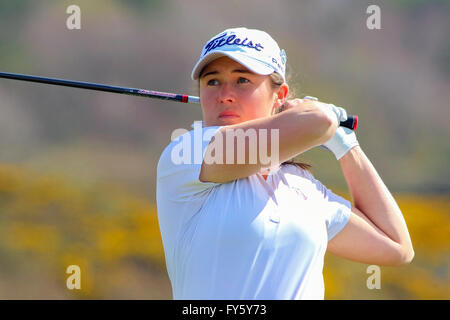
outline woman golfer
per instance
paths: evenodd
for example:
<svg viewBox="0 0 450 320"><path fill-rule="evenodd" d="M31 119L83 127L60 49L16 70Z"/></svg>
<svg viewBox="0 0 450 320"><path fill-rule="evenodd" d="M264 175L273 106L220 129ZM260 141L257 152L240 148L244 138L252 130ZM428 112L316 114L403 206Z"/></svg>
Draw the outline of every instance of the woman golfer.
<svg viewBox="0 0 450 320"><path fill-rule="evenodd" d="M310 99L287 99L289 88L285 78L286 54L268 34L257 29L233 28L224 31L210 39L204 46L199 60L192 71L192 79L199 81L203 121L194 123L193 130L180 135L165 148L159 160L157 172L157 201L159 225L165 252L166 264L172 287L174 299L324 299L324 286L322 273L325 251L347 259L367 264L396 266L409 263L415 255L403 216L393 197L360 147L354 131L337 125L347 117L345 109ZM290 159L318 145L332 152L339 161L352 196L354 204L330 191L308 171L306 165L293 163Z"/></svg>

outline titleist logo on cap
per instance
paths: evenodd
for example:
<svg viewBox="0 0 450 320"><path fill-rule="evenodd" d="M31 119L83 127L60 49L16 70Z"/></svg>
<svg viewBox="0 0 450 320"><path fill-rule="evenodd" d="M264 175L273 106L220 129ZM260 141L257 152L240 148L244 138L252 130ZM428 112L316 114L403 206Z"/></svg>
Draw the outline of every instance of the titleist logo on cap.
<svg viewBox="0 0 450 320"><path fill-rule="evenodd" d="M236 38L236 35L231 35L227 37L227 33L225 33L210 41L205 45L203 55L205 55L210 51L222 46L229 45L245 46L251 48L258 50L256 51L260 51L265 48L259 43L255 43L247 38L243 40L239 39L241 38Z"/></svg>

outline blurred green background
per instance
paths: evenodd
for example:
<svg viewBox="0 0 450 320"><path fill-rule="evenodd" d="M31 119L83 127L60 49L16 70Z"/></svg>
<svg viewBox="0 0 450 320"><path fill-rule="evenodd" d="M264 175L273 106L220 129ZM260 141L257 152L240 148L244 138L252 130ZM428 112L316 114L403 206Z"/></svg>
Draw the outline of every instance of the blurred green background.
<svg viewBox="0 0 450 320"><path fill-rule="evenodd" d="M291 77L290 84L299 97L306 94L343 107L350 113L360 115L357 140L398 202L409 227L416 254L413 263L403 267L381 267L381 289L369 290L366 285L368 265L351 262L327 254L324 270L326 299L449 299L450 161L450 0L363 1L325 0L305 1L285 0L275 1L123 0L69 1L0 1L0 71L29 74L169 92L197 95L197 84L189 78L205 40L227 28L241 26L266 30L286 50ZM176 128L190 129L190 125L201 118L200 106L69 88L0 79L0 299L171 299L171 289L166 270L156 214L155 193L157 160ZM345 198L352 200L339 164L331 154L318 147L302 155L302 160L313 165L312 173L325 185ZM81 8L81 30L68 30L66 8L74 3ZM368 30L366 8L373 3L381 8L381 30ZM81 267L81 290L68 290L66 269L70 264Z"/></svg>

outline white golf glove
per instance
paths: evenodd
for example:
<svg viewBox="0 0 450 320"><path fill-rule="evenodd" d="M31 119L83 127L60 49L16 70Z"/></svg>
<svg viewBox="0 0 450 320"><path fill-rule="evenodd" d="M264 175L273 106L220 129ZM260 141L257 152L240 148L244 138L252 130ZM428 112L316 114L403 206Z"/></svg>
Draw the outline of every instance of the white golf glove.
<svg viewBox="0 0 450 320"><path fill-rule="evenodd" d="M322 103L318 105L331 117L335 115L336 116L338 120L338 125L339 123L347 120L347 113L345 109L340 107L336 107L336 106L332 104Z"/></svg>
<svg viewBox="0 0 450 320"><path fill-rule="evenodd" d="M348 151L354 147L359 145L354 131L345 127L339 126L336 131L332 138L319 147L332 152L335 156L337 160L343 157ZM338 119L338 123L347 120L347 115L346 110L340 107L337 107L331 104L326 104L328 110L334 112Z"/></svg>

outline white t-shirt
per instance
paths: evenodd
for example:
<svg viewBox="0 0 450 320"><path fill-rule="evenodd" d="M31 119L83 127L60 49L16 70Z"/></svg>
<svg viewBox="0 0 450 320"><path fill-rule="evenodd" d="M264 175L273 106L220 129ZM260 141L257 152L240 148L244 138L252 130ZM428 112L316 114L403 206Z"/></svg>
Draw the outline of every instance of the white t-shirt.
<svg viewBox="0 0 450 320"><path fill-rule="evenodd" d="M306 171L294 165L282 165L268 175L267 182L260 173L227 183L200 182L199 178L202 160L211 138L220 127L204 127L210 131L209 137L201 142L201 155L194 162L194 129L174 140L165 148L158 162L157 175L157 204L159 225L163 243L168 274L171 282L174 299L193 299L210 300L235 299L281 300L290 299L324 299L323 264L328 241L343 229L350 216L351 203L333 193ZM192 141L191 164L176 164L174 160L183 139Z"/></svg>

